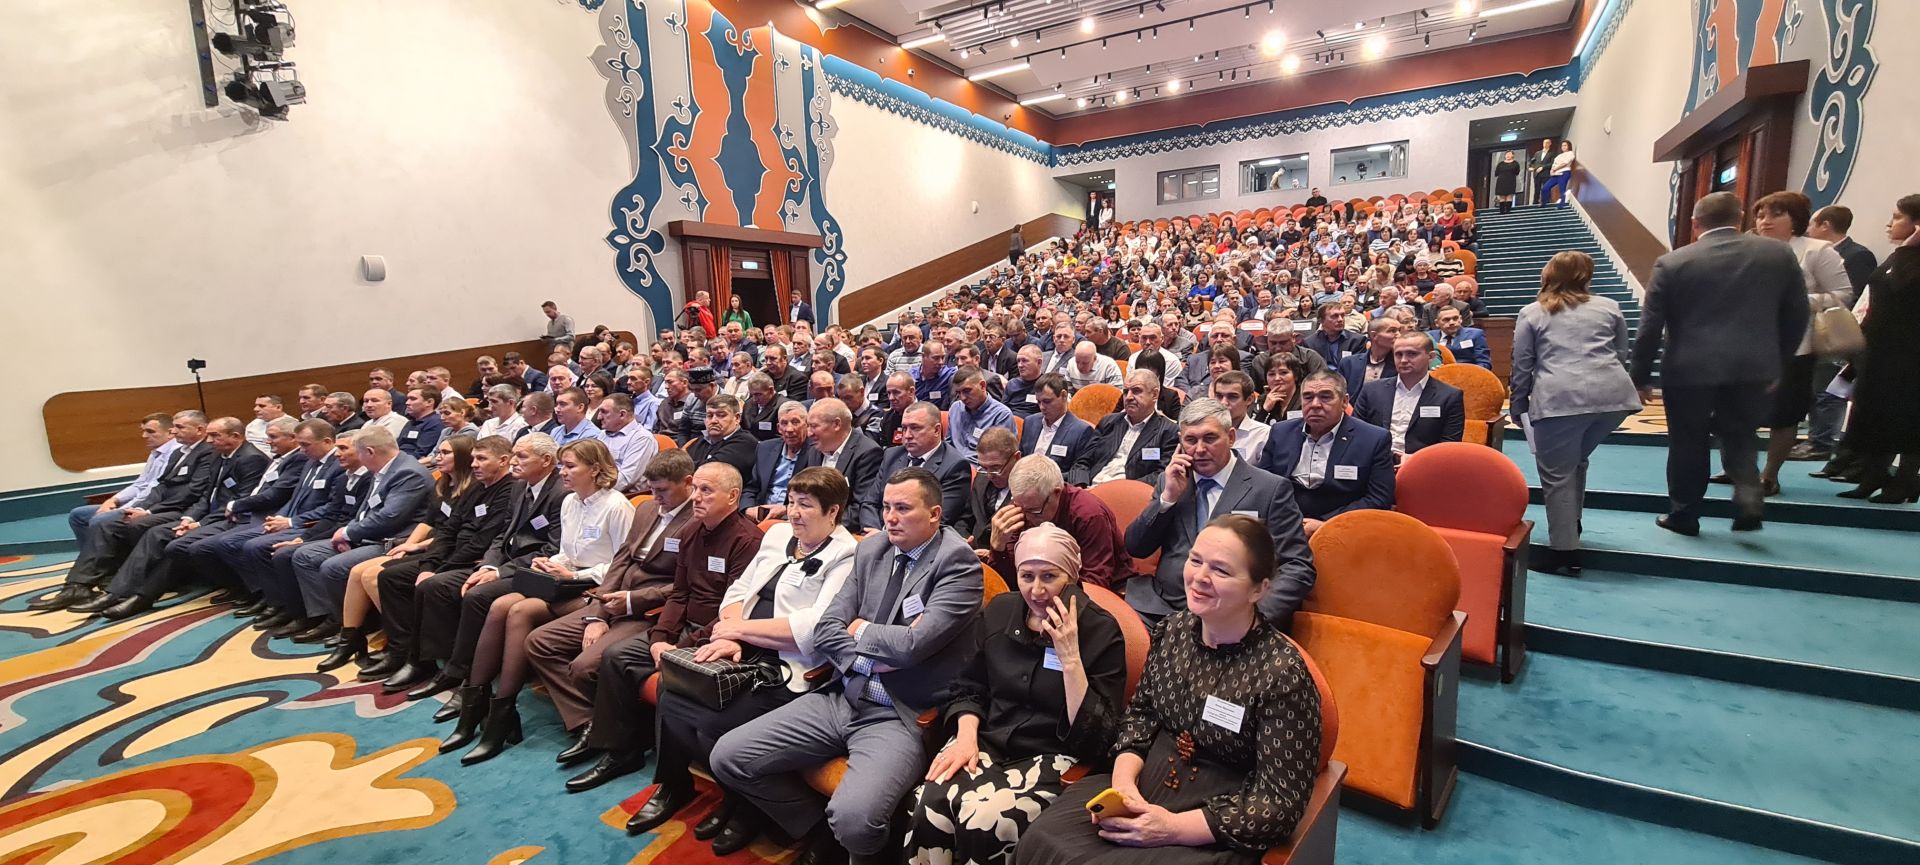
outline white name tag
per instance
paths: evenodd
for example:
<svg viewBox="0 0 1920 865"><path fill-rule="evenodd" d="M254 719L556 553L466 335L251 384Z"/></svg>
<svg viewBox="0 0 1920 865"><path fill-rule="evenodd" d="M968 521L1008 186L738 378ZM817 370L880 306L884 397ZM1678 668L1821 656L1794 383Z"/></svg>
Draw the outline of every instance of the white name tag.
<svg viewBox="0 0 1920 865"><path fill-rule="evenodd" d="M1144 461L1159 461L1161 458L1161 449L1156 447L1141 448L1141 459Z"/></svg>
<svg viewBox="0 0 1920 865"><path fill-rule="evenodd" d="M1419 406L1419 416L1425 418L1435 418L1440 417L1440 406L1427 405L1429 406Z"/></svg>
<svg viewBox="0 0 1920 865"><path fill-rule="evenodd" d="M405 433L404 438L409 439L417 439L419 431L417 430L410 430Z"/></svg>
<svg viewBox="0 0 1920 865"><path fill-rule="evenodd" d="M1287 413L1286 418L1289 420L1302 418L1304 413L1300 410L1292 410Z"/></svg>
<svg viewBox="0 0 1920 865"><path fill-rule="evenodd" d="M768 421L762 421L757 423L757 428L764 431L770 431L772 428L772 423Z"/></svg>
<svg viewBox="0 0 1920 865"><path fill-rule="evenodd" d="M1241 732L1244 720L1245 707L1221 699L1212 695L1208 695L1203 710L1203 718L1207 721L1235 733Z"/></svg>
<svg viewBox="0 0 1920 865"><path fill-rule="evenodd" d="M581 540L591 542L599 539L601 535L601 527L597 526L583 526L580 531Z"/></svg>
<svg viewBox="0 0 1920 865"><path fill-rule="evenodd" d="M446 516L450 516L452 512L451 503L443 502L440 507L441 512Z"/></svg>
<svg viewBox="0 0 1920 865"><path fill-rule="evenodd" d="M792 587L799 587L803 585L806 577L805 571L797 567L788 567L783 574L781 581L781 586Z"/></svg>
<svg viewBox="0 0 1920 865"><path fill-rule="evenodd" d="M1473 340L1469 339L1464 339L1459 342L1458 347L1463 349L1473 347Z"/></svg>
<svg viewBox="0 0 1920 865"><path fill-rule="evenodd" d="M537 530L542 530L548 526L550 521L542 514L533 517L530 522L530 526Z"/></svg>
<svg viewBox="0 0 1920 865"><path fill-rule="evenodd" d="M925 611L925 603L918 595L908 595L902 603L902 610L903 614L910 618L918 616Z"/></svg>
<svg viewBox="0 0 1920 865"><path fill-rule="evenodd" d="M357 504L357 500L355 496L347 495L345 498L345 503L352 505Z"/></svg>
<svg viewBox="0 0 1920 865"><path fill-rule="evenodd" d="M223 479L223 486L230 489L236 486L236 480L231 477Z"/></svg>
<svg viewBox="0 0 1920 865"><path fill-rule="evenodd" d="M1044 650L1042 661L1043 667L1049 670L1060 671L1064 670L1055 649L1050 647Z"/></svg>
<svg viewBox="0 0 1920 865"><path fill-rule="evenodd" d="M1233 510L1232 515L1241 516L1259 519L1260 516L1257 510Z"/></svg>
<svg viewBox="0 0 1920 865"><path fill-rule="evenodd" d="M1358 473L1356 466L1348 465L1338 465L1333 467L1333 477L1337 480L1357 480Z"/></svg>
<svg viewBox="0 0 1920 865"><path fill-rule="evenodd" d="M714 556L709 556L707 559L707 570L714 573L724 573L726 569L726 561L724 557Z"/></svg>
<svg viewBox="0 0 1920 865"><path fill-rule="evenodd" d="M322 490L326 488L328 482L324 479L316 479L311 484L311 488L317 490Z"/></svg>
<svg viewBox="0 0 1920 865"><path fill-rule="evenodd" d="M677 537L668 537L664 543L664 551L677 554L680 550L680 539Z"/></svg>
<svg viewBox="0 0 1920 865"><path fill-rule="evenodd" d="M929 399L937 400L941 398L944 392L939 390L935 390L929 392Z"/></svg>
<svg viewBox="0 0 1920 865"><path fill-rule="evenodd" d="M1068 455L1068 448L1064 445L1051 445L1048 449L1049 456L1058 457L1063 457Z"/></svg>
<svg viewBox="0 0 1920 865"><path fill-rule="evenodd" d="M382 502L382 496L374 495L368 498L367 502L370 508L378 508Z"/></svg>
<svg viewBox="0 0 1920 865"><path fill-rule="evenodd" d="M474 514L475 518L487 516L488 507L484 504L476 506Z"/></svg>

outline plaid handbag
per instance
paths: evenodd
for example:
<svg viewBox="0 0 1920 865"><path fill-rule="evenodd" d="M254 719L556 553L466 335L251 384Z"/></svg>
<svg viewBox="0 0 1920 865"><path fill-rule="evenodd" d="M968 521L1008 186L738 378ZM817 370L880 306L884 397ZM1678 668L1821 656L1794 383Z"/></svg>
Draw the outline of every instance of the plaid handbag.
<svg viewBox="0 0 1920 865"><path fill-rule="evenodd" d="M673 649L663 654L660 669L663 689L685 696L714 711L724 710L737 697L767 687L785 687L792 671L772 653L745 656L743 661L718 660L702 663L694 661L695 647Z"/></svg>

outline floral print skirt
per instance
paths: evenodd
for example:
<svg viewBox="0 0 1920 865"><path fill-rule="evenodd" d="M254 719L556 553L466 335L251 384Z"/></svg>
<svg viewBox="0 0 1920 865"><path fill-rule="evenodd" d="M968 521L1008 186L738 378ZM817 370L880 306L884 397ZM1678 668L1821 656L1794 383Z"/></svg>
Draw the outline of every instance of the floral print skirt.
<svg viewBox="0 0 1920 865"><path fill-rule="evenodd" d="M1074 758L1063 755L1046 755L1005 763L983 748L980 754L981 769L977 774L957 773L945 783L925 782L916 791L912 822L906 836L905 849L910 865L1001 865L1012 862L1015 848L1022 834L1065 787L1062 776L1077 763Z"/></svg>

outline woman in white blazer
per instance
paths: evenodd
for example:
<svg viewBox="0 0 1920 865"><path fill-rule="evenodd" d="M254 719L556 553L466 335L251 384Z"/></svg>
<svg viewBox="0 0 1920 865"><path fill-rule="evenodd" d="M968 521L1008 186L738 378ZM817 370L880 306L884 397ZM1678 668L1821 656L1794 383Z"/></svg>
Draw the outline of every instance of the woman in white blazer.
<svg viewBox="0 0 1920 865"><path fill-rule="evenodd" d="M785 686L768 686L737 696L720 712L676 693L660 692L657 707L661 738L655 780L660 787L626 826L631 835L656 829L695 798L690 767L695 760L706 762L720 736L826 683L808 681L808 672L826 664L812 647L815 623L853 571L856 540L840 523L852 495L847 480L835 469L815 467L797 471L789 482L786 520L767 529L759 553L725 594L709 641L696 650L695 661L776 659L784 669ZM753 838L739 828L722 835L722 828L766 825L766 821L728 790L724 803L694 831L696 838L716 840L716 856L728 855Z"/></svg>
<svg viewBox="0 0 1920 865"><path fill-rule="evenodd" d="M1809 198L1800 192L1776 192L1763 197L1753 205L1754 233L1790 244L1801 264L1811 313L1816 316L1823 310L1833 307L1850 308L1854 292L1842 258L1829 242L1804 236L1812 218ZM1778 475L1796 443L1800 424L1807 418L1816 390L1813 382L1820 359L1812 350L1811 325L1792 359L1785 365L1773 395L1773 406L1768 422L1767 460L1760 476L1765 496L1779 495Z"/></svg>

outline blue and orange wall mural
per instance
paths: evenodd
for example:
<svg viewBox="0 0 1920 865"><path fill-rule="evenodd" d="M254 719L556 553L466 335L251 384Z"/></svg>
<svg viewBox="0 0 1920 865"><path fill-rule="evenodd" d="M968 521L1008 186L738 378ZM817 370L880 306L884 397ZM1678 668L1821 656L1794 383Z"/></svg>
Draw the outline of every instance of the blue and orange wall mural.
<svg viewBox="0 0 1920 865"><path fill-rule="evenodd" d="M809 292L816 310L829 311L845 284L843 237L824 200L825 179L832 166L835 128L830 112L830 90L818 50L766 26L739 29L702 0L609 0L600 12L606 43L593 58L607 80L607 101L629 143L636 174L616 195L608 211L612 224L606 241L617 250L616 267L623 284L648 302L657 327L671 321L676 311L670 283L678 277L678 264L665 261L667 223L686 220L819 235L824 244L812 254L816 281Z"/></svg>

